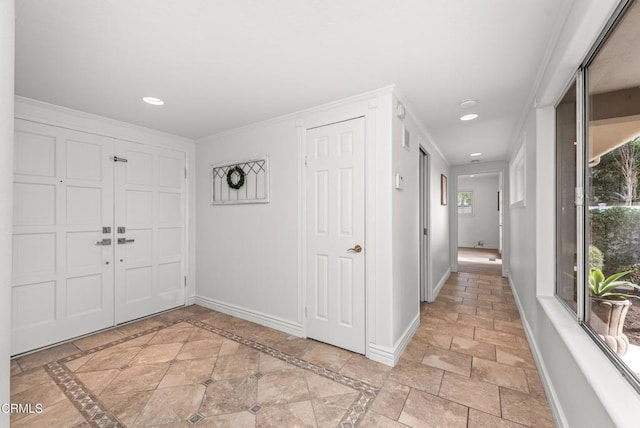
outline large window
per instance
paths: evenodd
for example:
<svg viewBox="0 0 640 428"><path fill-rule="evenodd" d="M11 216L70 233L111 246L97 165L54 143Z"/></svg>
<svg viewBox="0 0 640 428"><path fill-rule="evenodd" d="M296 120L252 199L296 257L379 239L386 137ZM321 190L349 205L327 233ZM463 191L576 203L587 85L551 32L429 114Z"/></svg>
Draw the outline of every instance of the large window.
<svg viewBox="0 0 640 428"><path fill-rule="evenodd" d="M640 219L640 38L640 2L629 1L619 9L619 13L579 72L577 83L573 83L556 106L556 260L556 293L574 311L587 330L639 390L640 358Z"/></svg>

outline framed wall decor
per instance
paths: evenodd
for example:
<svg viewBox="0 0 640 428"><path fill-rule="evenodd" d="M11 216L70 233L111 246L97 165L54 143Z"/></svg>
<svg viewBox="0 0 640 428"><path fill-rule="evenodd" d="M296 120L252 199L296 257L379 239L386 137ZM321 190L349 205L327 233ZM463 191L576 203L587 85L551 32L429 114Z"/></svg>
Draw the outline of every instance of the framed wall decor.
<svg viewBox="0 0 640 428"><path fill-rule="evenodd" d="M212 165L210 167L211 193L211 205L232 204L263 203L269 203L269 161L268 156L264 158Z"/></svg>
<svg viewBox="0 0 640 428"><path fill-rule="evenodd" d="M474 203L473 196L473 191L459 191L457 195L457 202L458 214L469 215L473 215L473 207Z"/></svg>
<svg viewBox="0 0 640 428"><path fill-rule="evenodd" d="M448 193L447 181L447 177L443 174L441 174L441 205L447 205Z"/></svg>

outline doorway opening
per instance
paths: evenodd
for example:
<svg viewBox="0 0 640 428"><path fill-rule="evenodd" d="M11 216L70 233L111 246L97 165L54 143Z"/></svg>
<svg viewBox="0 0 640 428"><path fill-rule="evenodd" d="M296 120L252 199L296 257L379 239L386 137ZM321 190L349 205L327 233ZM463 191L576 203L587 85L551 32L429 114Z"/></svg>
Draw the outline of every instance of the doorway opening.
<svg viewBox="0 0 640 428"><path fill-rule="evenodd" d="M457 259L458 271L490 275L502 275L503 270L502 261L502 232L503 218L502 201L503 177L502 172L484 172L486 173L458 175L456 189L457 243Z"/></svg>

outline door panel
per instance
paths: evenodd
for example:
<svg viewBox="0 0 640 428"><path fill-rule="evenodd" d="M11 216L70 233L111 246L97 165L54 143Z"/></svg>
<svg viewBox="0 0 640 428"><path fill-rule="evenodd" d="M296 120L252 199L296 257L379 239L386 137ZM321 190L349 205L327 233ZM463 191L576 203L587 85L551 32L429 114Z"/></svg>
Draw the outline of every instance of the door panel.
<svg viewBox="0 0 640 428"><path fill-rule="evenodd" d="M121 323L185 304L184 267L185 230L184 226L185 196L185 158L184 153L122 141L116 143L116 154L127 162L116 162L115 188L116 200L115 228L124 227L126 232L116 234L116 241L126 239L124 243L116 243L116 323Z"/></svg>
<svg viewBox="0 0 640 428"><path fill-rule="evenodd" d="M14 224L13 233L14 261L12 295L12 354L20 353L111 326L113 322L113 251L111 246L96 246L97 242L112 235L102 233L102 227L113 224L113 139L26 121L15 120Z"/></svg>
<svg viewBox="0 0 640 428"><path fill-rule="evenodd" d="M308 295L307 335L312 338L360 353L365 352L365 323L364 252L349 251L357 245L364 246L364 117L308 130L306 143L307 163L307 279Z"/></svg>

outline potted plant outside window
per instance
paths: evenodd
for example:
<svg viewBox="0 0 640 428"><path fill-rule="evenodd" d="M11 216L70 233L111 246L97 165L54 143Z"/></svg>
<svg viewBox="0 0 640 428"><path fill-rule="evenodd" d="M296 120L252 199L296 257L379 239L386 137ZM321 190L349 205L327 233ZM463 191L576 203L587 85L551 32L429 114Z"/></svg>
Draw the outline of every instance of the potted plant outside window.
<svg viewBox="0 0 640 428"><path fill-rule="evenodd" d="M618 355L623 355L627 352L629 341L627 337L623 332L624 321L631 303L629 299L640 297L627 292L629 288L640 290L639 286L628 281L619 279L631 272L629 271L616 273L606 277L600 269L591 268L589 274L589 289L591 297L591 313L589 319L589 324L609 347Z"/></svg>

